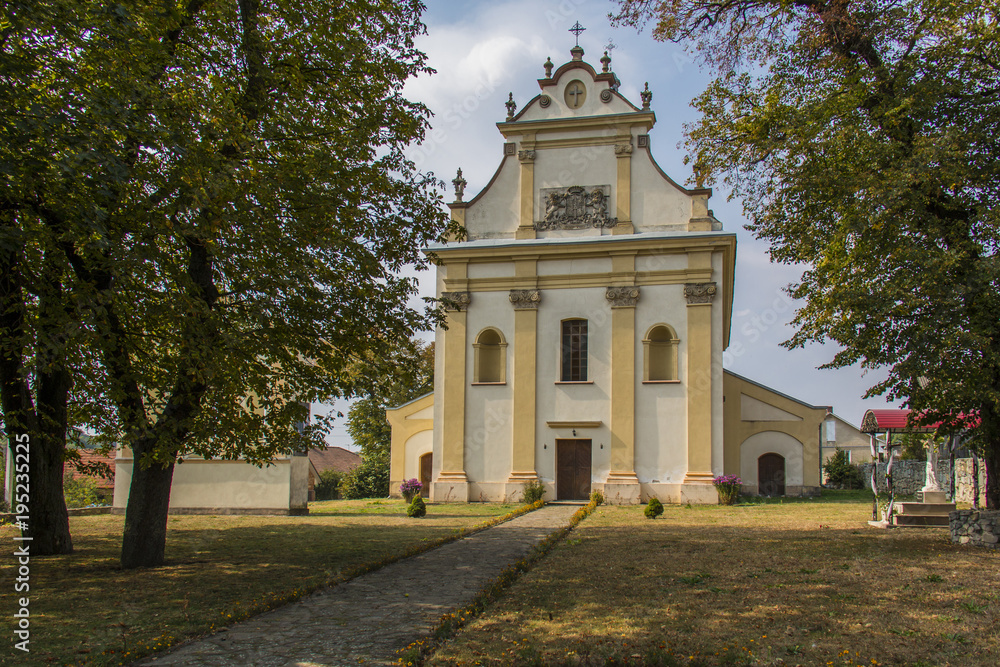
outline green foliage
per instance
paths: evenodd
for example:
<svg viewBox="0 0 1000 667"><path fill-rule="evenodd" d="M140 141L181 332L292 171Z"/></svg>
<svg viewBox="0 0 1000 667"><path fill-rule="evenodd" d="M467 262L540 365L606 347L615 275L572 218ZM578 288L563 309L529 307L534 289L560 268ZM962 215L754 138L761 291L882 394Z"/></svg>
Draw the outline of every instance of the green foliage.
<svg viewBox="0 0 1000 667"><path fill-rule="evenodd" d="M926 457L927 453L926 448L927 441L932 439L931 434L915 433L905 433L892 436L893 445L900 445L899 460L905 460L926 461Z"/></svg>
<svg viewBox="0 0 1000 667"><path fill-rule="evenodd" d="M596 490L591 493L590 498L590 502L594 503L595 506L601 506L605 501L602 491Z"/></svg>
<svg viewBox="0 0 1000 667"><path fill-rule="evenodd" d="M94 431L100 444L120 439L138 458L131 495L154 515L166 504L168 484L145 484L185 451L267 463L274 455L319 444L332 416L309 417L308 404L367 393L383 381L356 360L391 357L399 342L441 321L439 311L410 308L418 284L403 267L428 265L419 249L439 239L449 226L433 175L420 173L403 151L426 132L429 109L402 96L407 79L431 72L413 39L423 31L420 0L369 4L211 1L171 4L168 12L159 3L100 4L42 0L26 10L3 11L0 112L0 312L4 359L4 415L9 430L39 423L27 398L41 384L24 369L41 368L72 394L67 422ZM137 510L126 515L125 544L152 544L146 565L162 562L162 531ZM60 414L60 391L52 391L54 404L41 407Z"/></svg>
<svg viewBox="0 0 1000 667"><path fill-rule="evenodd" d="M743 0L714 4L701 0L623 1L619 19L633 25L653 20L657 37L690 45L717 76L695 103L703 117L687 130L687 147L694 157L697 184L711 185L718 174L743 203L753 234L769 244L772 260L805 268L801 278L788 291L803 303L792 322L798 327L787 347L834 340L840 348L827 366L888 369L867 395L885 394L918 411L924 424L945 420L941 433L969 425L975 414L980 443L993 470L1000 470L1000 245L1000 123L995 92L1000 88L1000 32L996 4L976 0L891 2L886 0L828 3ZM988 506L1000 509L1000 481L989 481Z"/></svg>
<svg viewBox="0 0 1000 667"><path fill-rule="evenodd" d="M383 498L389 496L389 459L388 452L374 455L364 459L360 465L347 473L342 479L340 485L340 492L342 497L348 499L373 498Z"/></svg>
<svg viewBox="0 0 1000 667"><path fill-rule="evenodd" d="M418 518L426 516L426 506L422 497L418 495L419 496L414 497L407 509L407 514L409 517Z"/></svg>
<svg viewBox="0 0 1000 667"><path fill-rule="evenodd" d="M653 519L663 514L664 508L661 502L653 496L648 502L643 514L648 518Z"/></svg>
<svg viewBox="0 0 1000 667"><path fill-rule="evenodd" d="M828 479L827 485L837 488L846 489L864 489L865 482L860 469L849 461L848 454L845 450L837 449L823 467Z"/></svg>
<svg viewBox="0 0 1000 667"><path fill-rule="evenodd" d="M314 487L316 500L331 500L340 498L340 492L339 488L345 473L331 469L323 471L319 474L319 480Z"/></svg>
<svg viewBox="0 0 1000 667"><path fill-rule="evenodd" d="M543 499L545 494L545 485L539 480L531 480L524 483L522 487L523 491L523 500L525 504L532 504Z"/></svg>
<svg viewBox="0 0 1000 667"><path fill-rule="evenodd" d="M64 476L63 489L65 501L67 508L78 508L91 506L100 504L100 498L97 492L97 483L95 479L88 477L82 477L74 478L69 474Z"/></svg>

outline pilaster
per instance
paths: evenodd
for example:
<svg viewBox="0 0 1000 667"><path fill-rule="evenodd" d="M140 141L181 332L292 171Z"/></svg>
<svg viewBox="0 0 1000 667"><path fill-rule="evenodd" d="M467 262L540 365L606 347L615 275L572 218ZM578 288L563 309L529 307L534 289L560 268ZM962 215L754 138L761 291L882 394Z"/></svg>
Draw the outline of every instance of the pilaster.
<svg viewBox="0 0 1000 667"><path fill-rule="evenodd" d="M634 228L630 215L631 193L631 161L633 149L631 141L631 134L626 137L620 137L614 148L617 160L616 207L616 216L619 224L612 228L612 235L629 234L634 233Z"/></svg>
<svg viewBox="0 0 1000 667"><path fill-rule="evenodd" d="M467 309L471 301L471 294L466 291L456 292L444 292L440 295L446 300L447 318L447 329L444 333L444 372L442 392L442 456L440 472L432 484L431 499L437 501L457 501L464 502L468 500L468 482L464 468L465 396L466 377ZM465 275L452 275L452 267L449 267L449 278L458 282L466 279ZM462 274L466 267L461 264Z"/></svg>
<svg viewBox="0 0 1000 667"><path fill-rule="evenodd" d="M712 406L713 388L712 365L712 306L717 290L716 282L687 283L683 289L687 302L687 418L688 444L687 471L683 484L710 485L714 477L712 470ZM689 269L702 269L711 262L711 252L689 253Z"/></svg>
<svg viewBox="0 0 1000 667"><path fill-rule="evenodd" d="M518 159L520 163L520 214L519 225L515 233L515 239L529 239L536 238L534 226L534 163L536 155L533 137L522 141L522 150L518 151Z"/></svg>
<svg viewBox="0 0 1000 667"><path fill-rule="evenodd" d="M605 483L604 492L609 502L625 504L638 502L641 490L634 468L635 423L635 309L640 293L639 286L613 286L606 289L606 297L612 309L611 392L610 428L611 450L611 468Z"/></svg>
<svg viewBox="0 0 1000 667"><path fill-rule="evenodd" d="M537 311L542 295L538 289L515 289L510 291L509 299L514 309L513 407L512 412L512 469L508 482L507 497L520 493L523 482L537 479L535 463L536 417L536 388L537 334Z"/></svg>

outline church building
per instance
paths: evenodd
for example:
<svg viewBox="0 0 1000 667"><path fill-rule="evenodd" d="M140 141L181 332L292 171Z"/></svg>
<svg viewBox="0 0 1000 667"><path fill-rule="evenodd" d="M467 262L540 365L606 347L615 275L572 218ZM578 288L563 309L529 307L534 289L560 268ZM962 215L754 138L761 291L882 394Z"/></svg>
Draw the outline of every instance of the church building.
<svg viewBox="0 0 1000 667"><path fill-rule="evenodd" d="M538 94L518 112L511 95L506 119L496 125L504 141L500 165L484 190L465 202L460 170L450 214L466 231L465 238L425 249L437 262L437 293L447 309L447 327L436 331L435 391L386 413L392 426L391 481L394 492L403 479L422 478L433 501L516 501L526 481L541 480L547 499L582 499L599 489L610 503L638 503L654 496L664 502L717 503L713 477L736 473L751 492L808 493L819 487L820 426L827 412L722 370L722 354L729 343L736 253L736 233L725 230L708 207L711 189L682 187L659 168L650 150L655 117L647 84L638 106L623 96L606 52L600 72L583 60L584 50L577 45L570 61L557 68L548 59Z"/></svg>

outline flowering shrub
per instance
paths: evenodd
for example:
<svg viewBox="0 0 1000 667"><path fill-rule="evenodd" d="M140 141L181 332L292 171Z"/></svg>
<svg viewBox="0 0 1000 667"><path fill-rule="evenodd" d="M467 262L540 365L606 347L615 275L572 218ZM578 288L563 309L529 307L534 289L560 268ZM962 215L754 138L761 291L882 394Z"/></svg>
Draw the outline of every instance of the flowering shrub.
<svg viewBox="0 0 1000 667"><path fill-rule="evenodd" d="M400 492L407 503L411 502L415 496L419 494L422 489L422 484L416 477L408 480L403 481L400 486Z"/></svg>
<svg viewBox="0 0 1000 667"><path fill-rule="evenodd" d="M724 475L713 478L713 483L718 492L719 500L719 504L726 505L731 505L735 503L741 487L741 479L735 475Z"/></svg>

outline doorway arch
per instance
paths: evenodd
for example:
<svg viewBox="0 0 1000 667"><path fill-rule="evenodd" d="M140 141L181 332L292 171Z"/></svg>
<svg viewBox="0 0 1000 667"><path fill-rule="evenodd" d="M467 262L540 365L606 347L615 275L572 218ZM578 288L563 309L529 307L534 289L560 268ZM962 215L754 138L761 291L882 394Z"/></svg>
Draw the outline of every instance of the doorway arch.
<svg viewBox="0 0 1000 667"><path fill-rule="evenodd" d="M419 480L421 484L420 496L425 499L429 498L433 465L433 453L427 453L419 456Z"/></svg>
<svg viewBox="0 0 1000 667"><path fill-rule="evenodd" d="M758 487L760 496L784 496L786 475L785 466L785 458L779 454L771 452L761 455L758 459Z"/></svg>

